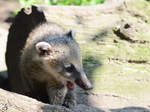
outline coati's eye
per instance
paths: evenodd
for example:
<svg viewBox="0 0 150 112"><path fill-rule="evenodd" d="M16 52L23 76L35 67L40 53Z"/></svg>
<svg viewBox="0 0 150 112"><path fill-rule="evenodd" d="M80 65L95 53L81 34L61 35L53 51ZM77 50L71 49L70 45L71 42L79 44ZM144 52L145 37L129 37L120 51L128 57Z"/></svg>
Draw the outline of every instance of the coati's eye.
<svg viewBox="0 0 150 112"><path fill-rule="evenodd" d="M75 68L73 64L69 64L65 65L65 69L67 73L68 71L69 73L73 72L73 71Z"/></svg>

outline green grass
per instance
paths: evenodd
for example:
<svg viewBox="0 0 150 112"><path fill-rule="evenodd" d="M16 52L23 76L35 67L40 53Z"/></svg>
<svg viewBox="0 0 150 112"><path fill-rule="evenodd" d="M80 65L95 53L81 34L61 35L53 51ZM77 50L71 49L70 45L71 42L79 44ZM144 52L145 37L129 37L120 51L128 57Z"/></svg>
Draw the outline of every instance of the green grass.
<svg viewBox="0 0 150 112"><path fill-rule="evenodd" d="M79 5L77 6L84 5L95 5L104 3L104 0L57 0L55 3L54 0L50 0L49 4L54 5Z"/></svg>
<svg viewBox="0 0 150 112"><path fill-rule="evenodd" d="M41 1L37 0L18 0L22 7L27 6L34 4L42 4L57 5L73 5L77 6L86 5L95 5L104 3L105 0L39 0Z"/></svg>

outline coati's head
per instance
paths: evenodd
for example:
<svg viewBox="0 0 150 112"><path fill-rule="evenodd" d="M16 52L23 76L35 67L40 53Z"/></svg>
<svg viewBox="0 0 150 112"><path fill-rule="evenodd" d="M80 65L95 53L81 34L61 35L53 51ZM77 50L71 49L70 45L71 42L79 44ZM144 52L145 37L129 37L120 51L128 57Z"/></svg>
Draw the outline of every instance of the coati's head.
<svg viewBox="0 0 150 112"><path fill-rule="evenodd" d="M74 82L82 88L86 90L92 89L92 86L87 77L83 69L82 65L82 61L80 53L80 49L78 45L74 39L75 33L73 30L65 34L61 35L63 36L58 35L54 37L48 37L44 39L43 39L35 44L35 47L38 57L41 58L45 65L46 65L45 68L47 71L48 69L51 74L55 75L54 77L59 79L59 77L63 77L68 83L68 86L71 90Z"/></svg>

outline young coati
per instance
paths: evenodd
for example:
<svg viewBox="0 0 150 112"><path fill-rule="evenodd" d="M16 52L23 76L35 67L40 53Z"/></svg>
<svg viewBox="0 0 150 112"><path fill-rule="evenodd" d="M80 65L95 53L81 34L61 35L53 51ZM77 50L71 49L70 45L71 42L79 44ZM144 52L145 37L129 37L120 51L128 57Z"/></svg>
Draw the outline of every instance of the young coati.
<svg viewBox="0 0 150 112"><path fill-rule="evenodd" d="M74 39L75 34L76 33L72 30L68 32L65 32L64 29L59 26L58 25L46 22L46 23L41 24L30 33L25 43L25 45L21 53L19 65L20 77L21 77L19 81L21 90L22 91L18 92L32 97L45 102L48 98L50 104L63 105L69 108L73 108L76 104L74 92L75 86L75 84L86 90L92 89L92 86L87 77L84 71L82 66L82 62L80 53L80 49L78 45Z"/></svg>

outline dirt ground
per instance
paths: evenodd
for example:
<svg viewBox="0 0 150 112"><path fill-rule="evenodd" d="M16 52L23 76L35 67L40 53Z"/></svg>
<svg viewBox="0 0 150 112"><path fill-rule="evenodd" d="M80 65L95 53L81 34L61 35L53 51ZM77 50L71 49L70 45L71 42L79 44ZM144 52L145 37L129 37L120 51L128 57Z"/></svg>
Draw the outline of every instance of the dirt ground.
<svg viewBox="0 0 150 112"><path fill-rule="evenodd" d="M99 112L103 111L108 112L150 112L150 99L148 98L142 99L142 100L135 97L126 97L119 95L118 95L111 93L105 94L107 93L103 93L97 92L99 93L86 92L82 90L78 90L78 104L83 104L92 106L96 108L97 108L97 110L93 112ZM10 24L11 26L12 16L12 11L13 11L19 8L19 4L14 0L1 0L0 3L0 47L0 72L3 73L8 69L6 69L5 60L5 51L7 39L8 31Z"/></svg>

